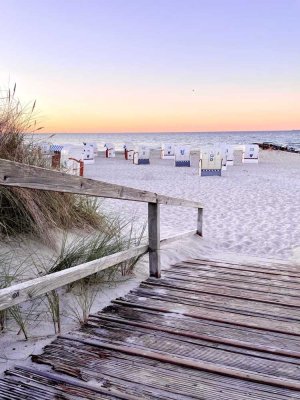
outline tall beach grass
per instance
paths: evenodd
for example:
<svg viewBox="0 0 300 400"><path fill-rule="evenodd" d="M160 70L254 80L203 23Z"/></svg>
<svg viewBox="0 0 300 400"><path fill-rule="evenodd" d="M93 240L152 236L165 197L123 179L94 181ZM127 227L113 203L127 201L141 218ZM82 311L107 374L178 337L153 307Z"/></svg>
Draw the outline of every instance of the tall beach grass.
<svg viewBox="0 0 300 400"><path fill-rule="evenodd" d="M0 238L7 246L0 246L0 289L39 276L47 275L121 251L140 244L144 237L145 224L136 231L134 220L126 222L120 218L106 215L101 211L98 199L70 194L0 186ZM60 333L62 329L61 316L66 313L72 315L81 325L86 323L91 309L99 293L101 283L113 282L131 274L139 257L135 257L100 273L89 276L65 287L53 290L36 299L0 312L0 331L5 331L10 324L9 329L15 329L27 339L31 327L43 320L46 312L53 325L54 333ZM36 101L31 105L23 106L16 96L16 84L13 89L0 91L0 158L41 167L45 167L47 163L39 150L34 134L39 130L36 117ZM19 259L6 248L13 248L15 244L26 243L29 238L35 243L35 247ZM39 252L40 244L41 241L50 252L51 256L47 257ZM61 300L66 293L70 299L69 310L65 310Z"/></svg>
<svg viewBox="0 0 300 400"><path fill-rule="evenodd" d="M100 212L96 201L71 194L33 190L20 188L8 188L0 185L0 235L8 237L21 234L30 234L46 243L54 243L53 230L78 228L82 229L99 228L104 224L104 218ZM30 105L23 106L16 96L16 85L11 89L0 91L0 158L42 167L46 166L46 161L39 150L34 134L42 128L37 125L36 102Z"/></svg>

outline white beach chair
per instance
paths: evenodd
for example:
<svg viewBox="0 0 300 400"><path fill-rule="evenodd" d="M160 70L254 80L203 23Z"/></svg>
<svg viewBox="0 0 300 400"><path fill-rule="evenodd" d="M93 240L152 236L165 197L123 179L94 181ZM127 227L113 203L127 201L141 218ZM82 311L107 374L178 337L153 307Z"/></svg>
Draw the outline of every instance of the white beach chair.
<svg viewBox="0 0 300 400"><path fill-rule="evenodd" d="M254 145L245 145L244 148L243 156L242 161L244 163L258 163L259 159L259 147L260 146L252 144Z"/></svg>
<svg viewBox="0 0 300 400"><path fill-rule="evenodd" d="M88 145L93 147L93 151L94 157L98 156L98 147L96 142L88 142L90 143L83 142L83 145Z"/></svg>
<svg viewBox="0 0 300 400"><path fill-rule="evenodd" d="M110 143L106 143L104 146L106 149L105 154L106 158L114 158L115 156L115 148L114 144Z"/></svg>
<svg viewBox="0 0 300 400"><path fill-rule="evenodd" d="M133 160L134 152L134 147L133 143L125 143L124 146L124 155L126 160Z"/></svg>
<svg viewBox="0 0 300 400"><path fill-rule="evenodd" d="M164 159L175 159L175 146L172 144L162 144L161 153L161 158Z"/></svg>
<svg viewBox="0 0 300 400"><path fill-rule="evenodd" d="M68 149L63 149L61 152L60 162L61 168L63 168L65 172L70 174L79 176L83 176L83 169L82 165L84 162L80 158L80 157L75 158L69 153Z"/></svg>
<svg viewBox="0 0 300 400"><path fill-rule="evenodd" d="M191 165L190 146L180 145L176 146L175 147L175 167L190 167Z"/></svg>
<svg viewBox="0 0 300 400"><path fill-rule="evenodd" d="M221 150L215 149L205 149L207 150L203 150L200 152L199 171L199 175L204 176L221 176L222 174L222 155Z"/></svg>
<svg viewBox="0 0 300 400"><path fill-rule="evenodd" d="M84 143L83 146L81 157L81 158L84 162L84 164L92 164L95 162L94 157L94 148L93 144L88 143Z"/></svg>
<svg viewBox="0 0 300 400"><path fill-rule="evenodd" d="M234 145L232 145L233 153L233 163L235 166L238 165L242 165L243 155L245 147L244 145L236 144Z"/></svg>
<svg viewBox="0 0 300 400"><path fill-rule="evenodd" d="M147 165L145 164L150 164L150 148L149 148L146 146L138 146L138 147L134 152L133 159L133 163L137 165L143 165L141 164Z"/></svg>

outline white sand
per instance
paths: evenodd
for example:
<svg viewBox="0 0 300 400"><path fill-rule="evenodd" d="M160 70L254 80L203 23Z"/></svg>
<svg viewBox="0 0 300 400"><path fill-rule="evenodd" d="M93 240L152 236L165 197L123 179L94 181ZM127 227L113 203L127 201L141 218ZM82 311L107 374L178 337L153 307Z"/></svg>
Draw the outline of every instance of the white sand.
<svg viewBox="0 0 300 400"><path fill-rule="evenodd" d="M204 205L204 238L193 238L163 246L161 253L162 257L162 266L166 267L174 262L194 256L208 256L214 258L244 260L255 262L254 256L276 259L281 259L285 262L292 262L300 265L300 156L296 154L270 151L263 151L258 165L245 165L230 167L224 172L222 177L199 177L197 168L175 168L172 162L153 158L150 166L136 166L120 157L112 159L97 158L95 164L86 166L86 176L92 178L152 191L163 194L199 201ZM30 330L31 337L27 342L15 334L15 329L11 332L2 333L0 337L0 372L15 365L30 363L30 354L39 353L44 345L54 339L52 323L41 321L35 328ZM196 211L179 207L161 206L161 230L164 237L196 228ZM93 306L92 313L108 305L112 299L126 294L148 275L148 261L146 255L138 263L135 276L126 281L110 285L104 285ZM102 207L108 211L130 217L134 214L141 224L147 219L147 204L112 200L103 200ZM63 333L78 326L76 322L64 315L63 320ZM63 296L63 304L68 303L68 296ZM67 307L63 314L68 314Z"/></svg>
<svg viewBox="0 0 300 400"><path fill-rule="evenodd" d="M227 168L222 177L199 177L197 168L175 168L172 161L168 160L152 159L150 165L135 165L120 158L113 159L97 158L95 164L86 166L85 172L87 177L156 192L162 194L199 201L204 205L204 238L210 242L212 247L218 250L243 253L259 256L275 258L291 258L295 247L300 246L300 155L291 153L274 151L261 151L260 164L246 164ZM187 230L196 228L196 211L181 207L161 206L161 228L162 236L170 235ZM147 218L147 204L106 199L103 204L104 208L116 213L122 212L130 216L134 211L142 222Z"/></svg>

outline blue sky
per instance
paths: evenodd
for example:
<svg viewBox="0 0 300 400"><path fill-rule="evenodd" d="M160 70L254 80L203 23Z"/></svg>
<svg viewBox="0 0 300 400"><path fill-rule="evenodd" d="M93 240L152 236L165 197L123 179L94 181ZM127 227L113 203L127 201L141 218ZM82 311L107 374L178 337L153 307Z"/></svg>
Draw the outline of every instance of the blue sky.
<svg viewBox="0 0 300 400"><path fill-rule="evenodd" d="M1 51L0 78L1 87L17 81L19 96L27 102L37 98L40 111L47 131L137 131L279 129L297 129L300 125L298 106L300 99L300 0L223 1L165 0L56 1L0 0L1 27L0 46Z"/></svg>

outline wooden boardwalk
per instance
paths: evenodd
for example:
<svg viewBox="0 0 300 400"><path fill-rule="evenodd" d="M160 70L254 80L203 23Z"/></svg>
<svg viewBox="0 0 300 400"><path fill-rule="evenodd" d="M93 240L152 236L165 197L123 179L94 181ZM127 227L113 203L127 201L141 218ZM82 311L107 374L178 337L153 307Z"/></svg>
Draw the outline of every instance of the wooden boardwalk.
<svg viewBox="0 0 300 400"><path fill-rule="evenodd" d="M6 378L0 381L0 398L12 400L21 399L39 400L56 399L148 399L263 400L300 399L300 269L286 264L252 264L244 265L226 262L192 259L175 265L163 271L161 279L150 278L124 298L119 298L103 311L91 316L88 325L80 330L60 337L44 349L44 354L32 357L34 362L30 367L18 367L7 372Z"/></svg>

